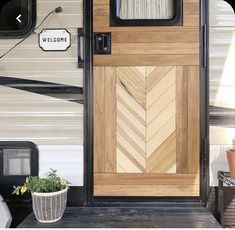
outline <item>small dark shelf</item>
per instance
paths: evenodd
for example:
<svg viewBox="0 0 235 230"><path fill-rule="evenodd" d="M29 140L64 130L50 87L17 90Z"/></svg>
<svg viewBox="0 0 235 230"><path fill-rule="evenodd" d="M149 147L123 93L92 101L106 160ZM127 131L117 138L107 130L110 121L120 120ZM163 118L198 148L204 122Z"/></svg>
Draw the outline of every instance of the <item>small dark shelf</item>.
<svg viewBox="0 0 235 230"><path fill-rule="evenodd" d="M235 209L235 180L230 177L230 173L229 172L219 171L218 174L218 211L219 215L220 223L223 227L235 227L235 215L234 217Z"/></svg>
<svg viewBox="0 0 235 230"><path fill-rule="evenodd" d="M235 187L235 180L230 177L230 173L229 172L219 171L218 174L219 183L223 183L231 187ZM222 187L222 184L221 185Z"/></svg>

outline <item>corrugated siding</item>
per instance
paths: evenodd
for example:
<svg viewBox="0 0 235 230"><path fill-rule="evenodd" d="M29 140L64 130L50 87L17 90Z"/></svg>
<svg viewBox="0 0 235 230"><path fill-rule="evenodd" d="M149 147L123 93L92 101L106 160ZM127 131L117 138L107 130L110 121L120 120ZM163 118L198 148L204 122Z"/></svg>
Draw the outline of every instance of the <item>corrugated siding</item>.
<svg viewBox="0 0 235 230"><path fill-rule="evenodd" d="M210 71L210 105L222 108L235 108L235 79L234 75L235 71L235 17L233 10L229 4L222 0L211 0L210 3ZM210 150L211 166L211 185L217 185L217 170L228 170L226 155L225 153L227 148L230 147L235 136L235 129L225 121L223 125L218 119L218 123L210 127L210 140L211 146ZM217 115L221 115L222 111L220 110Z"/></svg>
<svg viewBox="0 0 235 230"><path fill-rule="evenodd" d="M46 96L6 87L0 87L0 140L27 140L32 141L39 145L62 145L66 144L83 145L83 105ZM0 76L15 77L21 79L29 79L83 87L83 70L78 69L77 58L77 28L83 26L83 11L82 0L58 0L54 1L42 0L37 0L37 24L41 23L44 17L52 10L59 6L63 7L63 12L58 14L54 13L36 32L39 33L45 28L66 28L72 35L72 46L65 52L43 52L38 45L38 34L33 34L25 41L0 61ZM0 53L1 55L20 40L4 39L0 41Z"/></svg>

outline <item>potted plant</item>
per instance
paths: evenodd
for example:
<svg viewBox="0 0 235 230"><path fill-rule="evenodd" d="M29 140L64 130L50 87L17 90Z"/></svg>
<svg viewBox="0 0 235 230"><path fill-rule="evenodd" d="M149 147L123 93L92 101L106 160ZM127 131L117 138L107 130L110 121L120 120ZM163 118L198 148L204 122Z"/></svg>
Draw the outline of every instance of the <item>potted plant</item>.
<svg viewBox="0 0 235 230"><path fill-rule="evenodd" d="M26 178L25 183L21 186L14 186L13 194L19 195L27 192L31 192L32 197L32 201L33 211L37 220L43 223L52 223L57 221L61 219L64 213L66 206L67 201L68 181L64 180L57 176L57 171L52 169L50 170L43 179L36 176L31 176Z"/></svg>
<svg viewBox="0 0 235 230"><path fill-rule="evenodd" d="M227 152L227 157L230 171L230 175L232 179L235 179L235 149L229 149L225 152Z"/></svg>
<svg viewBox="0 0 235 230"><path fill-rule="evenodd" d="M227 150L226 153L227 151L227 158L229 166L230 171L230 175L232 179L235 179L235 138L233 138L232 143L233 141L233 146L232 148Z"/></svg>

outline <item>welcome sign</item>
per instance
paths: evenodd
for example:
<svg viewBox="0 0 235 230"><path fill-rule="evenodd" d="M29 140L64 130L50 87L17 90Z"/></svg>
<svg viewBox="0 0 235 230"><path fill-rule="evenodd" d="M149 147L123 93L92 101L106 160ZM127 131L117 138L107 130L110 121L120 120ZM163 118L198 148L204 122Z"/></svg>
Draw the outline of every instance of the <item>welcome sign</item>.
<svg viewBox="0 0 235 230"><path fill-rule="evenodd" d="M71 45L71 34L65 29L44 29L39 35L39 45L42 50L47 51L66 51Z"/></svg>

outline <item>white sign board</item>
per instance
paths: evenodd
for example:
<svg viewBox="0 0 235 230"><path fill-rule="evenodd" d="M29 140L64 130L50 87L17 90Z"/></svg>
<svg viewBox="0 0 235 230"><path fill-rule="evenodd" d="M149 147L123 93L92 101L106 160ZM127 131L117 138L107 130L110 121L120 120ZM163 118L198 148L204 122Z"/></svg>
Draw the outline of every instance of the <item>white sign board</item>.
<svg viewBox="0 0 235 230"><path fill-rule="evenodd" d="M71 34L65 29L44 29L39 35L39 46L45 51L66 51L71 45Z"/></svg>

